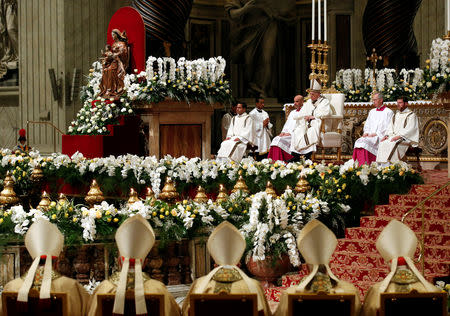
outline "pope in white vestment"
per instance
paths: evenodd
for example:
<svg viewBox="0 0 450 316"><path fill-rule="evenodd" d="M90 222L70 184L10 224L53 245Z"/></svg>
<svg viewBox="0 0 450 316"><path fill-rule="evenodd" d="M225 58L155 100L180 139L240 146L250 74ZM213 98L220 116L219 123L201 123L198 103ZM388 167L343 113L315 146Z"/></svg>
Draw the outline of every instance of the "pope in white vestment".
<svg viewBox="0 0 450 316"><path fill-rule="evenodd" d="M366 295L361 315L364 316L376 316L380 307L380 293L408 293L413 290L420 293L429 292L440 292L438 288L429 283L417 269L412 259L416 250L418 242L417 238L414 232L404 224L396 220L392 220L383 230L380 234L377 240L376 247L386 262L390 262L391 268L390 272L383 281L376 283L371 287Z"/></svg>
<svg viewBox="0 0 450 316"><path fill-rule="evenodd" d="M376 157L380 140L384 137L389 126L392 120L393 111L383 105L383 98L380 93L376 93L373 97L373 102L376 107L369 112L367 119L364 125L363 136L357 139L354 146L353 159L358 161L360 166L365 163L369 164L377 159Z"/></svg>
<svg viewBox="0 0 450 316"><path fill-rule="evenodd" d="M190 295L193 294L222 293L231 294L257 294L257 303L258 315L263 315L267 316L271 315L270 309L260 282L249 277L237 266L245 250L246 246L245 239L236 227L225 220L215 228L208 239L207 248L215 262L218 266L207 275L196 279L192 285L183 303L182 312L182 316L188 316L190 307ZM211 315L214 315L214 311L211 311ZM233 315L231 311L228 315Z"/></svg>
<svg viewBox="0 0 450 316"><path fill-rule="evenodd" d="M249 144L255 145L255 130L252 118L245 112L247 107L245 103L238 103L236 111L237 115L232 118L230 126L228 130L226 139L222 143L217 155L217 160L228 159L238 162L240 162L246 151L248 143Z"/></svg>
<svg viewBox="0 0 450 316"><path fill-rule="evenodd" d="M64 241L64 237L55 224L50 223L47 219L40 218L33 223L28 230L25 236L25 245L30 254L33 259L33 263L25 275L9 282L4 286L3 292L18 292L17 302L28 302L28 298L30 289L35 289L39 291L39 300L50 299L51 292L58 293L67 293L68 316L74 316L85 315L88 305L89 299L89 295L82 285L73 279L63 276L53 269L53 265L52 261L56 260L63 248ZM44 265L39 264L42 260L46 261Z"/></svg>
<svg viewBox="0 0 450 316"><path fill-rule="evenodd" d="M303 106L299 112L294 112L294 119L298 120L298 125L294 131L293 139L292 140L294 149L301 154L305 154L316 151L316 146L320 140L320 130L322 122L321 118L332 114L332 112L329 100L320 95L321 87L320 85L315 79L312 84L312 88L310 90L310 98Z"/></svg>
<svg viewBox="0 0 450 316"><path fill-rule="evenodd" d="M419 126L418 119L414 112L407 107L407 102L402 99L397 100L398 110L395 114L389 126L385 137L381 141L379 147L376 161L380 163L395 162L401 160L410 146L417 146L419 141Z"/></svg>
<svg viewBox="0 0 450 316"><path fill-rule="evenodd" d="M268 157L274 161L279 160L287 161L293 158L292 153L297 153L293 147L292 142L292 135L298 123L298 120L294 119L294 112L299 112L303 104L303 96L298 95L294 97L294 104L296 108L290 112L288 117L286 121L280 134L273 139L270 145L270 149Z"/></svg>
<svg viewBox="0 0 450 316"><path fill-rule="evenodd" d="M299 250L309 267L311 272L297 285L292 286L285 290L281 295L280 302L274 315L277 316L288 316L288 294L315 293L323 292L331 294L355 294L354 308L355 312L354 315L358 315L361 307L358 289L351 283L338 279L332 272L329 266L330 259L337 245L337 239L333 232L318 220L314 219L307 223L300 232L297 238L297 245Z"/></svg>
<svg viewBox="0 0 450 316"><path fill-rule="evenodd" d="M273 126L270 122L269 116L267 112L263 110L264 104L264 99L258 97L258 101L256 102L256 106L249 114L253 121L255 129L255 144L257 147L257 151L259 155L264 155L268 153L271 141L272 134L271 130Z"/></svg>

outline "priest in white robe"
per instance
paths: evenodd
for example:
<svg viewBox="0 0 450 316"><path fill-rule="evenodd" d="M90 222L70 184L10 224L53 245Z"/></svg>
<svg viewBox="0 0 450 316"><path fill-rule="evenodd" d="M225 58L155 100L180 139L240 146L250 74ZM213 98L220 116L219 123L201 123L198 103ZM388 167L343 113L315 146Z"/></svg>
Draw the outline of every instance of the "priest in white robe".
<svg viewBox="0 0 450 316"><path fill-rule="evenodd" d="M294 148L299 154L304 155L309 154L316 151L316 145L319 144L321 131L320 130L322 122L321 118L332 114L332 111L329 100L321 95L321 91L322 87L316 79L311 81L310 94L310 98L298 113L294 113L294 119L299 120L298 125L294 131L293 140L292 140Z"/></svg>
<svg viewBox="0 0 450 316"><path fill-rule="evenodd" d="M389 162L396 162L401 160L410 146L417 146L419 141L419 126L418 119L414 112L408 108L408 100L404 97L397 99L397 106L398 110L393 117L387 131L386 136L381 139L376 160L379 163L385 164Z"/></svg>
<svg viewBox="0 0 450 316"><path fill-rule="evenodd" d="M240 162L246 152L248 144L254 145L256 144L255 137L255 130L252 118L246 113L247 105L243 102L239 102L236 108L237 115L232 118L230 126L228 130L226 139L222 143L217 155L217 160L231 160L236 162Z"/></svg>
<svg viewBox="0 0 450 316"><path fill-rule="evenodd" d="M392 110L386 107L383 103L383 95L378 92L373 95L373 101L375 108L370 111L364 126L363 135L355 141L353 155L353 160L358 161L359 165L368 164L376 161L376 157L380 140L384 137L394 114Z"/></svg>
<svg viewBox="0 0 450 316"><path fill-rule="evenodd" d="M438 288L429 283L417 269L412 259L416 250L418 242L416 235L408 226L396 220L392 220L383 230L380 234L376 243L376 247L386 262L390 262L391 270L384 280L375 284L371 287L366 295L361 315L364 316L374 316L379 315L380 301L380 293L408 293L414 290L420 293L431 292L440 292Z"/></svg>
<svg viewBox="0 0 450 316"><path fill-rule="evenodd" d="M257 148L256 151L258 154L258 161L266 158L269 151L271 140L272 134L272 130L271 132L273 126L270 122L269 116L267 112L263 110L264 106L264 98L259 97L255 99L255 107L249 114L253 121L255 128L255 139Z"/></svg>
<svg viewBox="0 0 450 316"><path fill-rule="evenodd" d="M354 315L358 315L361 307L358 289L353 284L339 279L334 275L329 266L329 262L337 245L337 238L331 230L318 220L313 219L304 226L297 238L297 245L299 250L309 267L311 272L297 285L292 286L285 290L281 295L280 302L274 315L277 316L288 316L288 294L295 294L316 293L323 292L333 294L355 294L354 309ZM318 311L317 315L321 315Z"/></svg>
<svg viewBox="0 0 450 316"><path fill-rule="evenodd" d="M271 143L269 152L268 157L274 161L280 160L286 162L290 160L295 157L291 154L294 153L298 154L295 150L292 145L292 135L294 131L297 126L298 120L294 120L294 113L299 112L303 105L303 96L297 94L294 98L294 103L295 109L290 112L287 120L286 121L280 134L273 139Z"/></svg>
<svg viewBox="0 0 450 316"><path fill-rule="evenodd" d="M194 281L183 303L182 312L182 316L188 316L190 307L190 298L191 294L218 294L222 293L229 294L257 294L257 303L258 315L269 316L271 313L262 287L260 282L247 276L237 265L240 261L246 247L245 238L235 226L228 222L224 221L214 229L208 239L207 248L217 267L206 275L199 278ZM214 315L214 311L211 311L211 315ZM230 311L229 315L233 315Z"/></svg>

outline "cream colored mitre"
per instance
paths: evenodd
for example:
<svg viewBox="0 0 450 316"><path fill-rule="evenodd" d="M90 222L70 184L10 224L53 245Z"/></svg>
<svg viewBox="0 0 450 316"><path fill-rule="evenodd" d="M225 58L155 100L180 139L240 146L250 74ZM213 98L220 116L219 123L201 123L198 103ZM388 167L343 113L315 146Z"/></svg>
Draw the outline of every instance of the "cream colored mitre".
<svg viewBox="0 0 450 316"><path fill-rule="evenodd" d="M144 292L144 286L142 270L142 264L155 242L155 235L151 226L141 215L138 214L127 219L117 230L115 237L118 249L120 254L124 259L115 296L113 311L114 314L124 315L124 311L126 288L130 259L135 259L135 296L136 314L147 314Z"/></svg>
<svg viewBox="0 0 450 316"><path fill-rule="evenodd" d="M387 288L396 271L397 267L398 257L404 257L405 260L409 268L416 276L428 291L435 291L434 287L426 281L422 275L417 269L412 259L416 250L418 242L416 235L409 227L395 219L390 221L380 234L376 242L376 248L387 262L391 261L391 271L384 280L380 283L380 292L384 292Z"/></svg>
<svg viewBox="0 0 450 316"><path fill-rule="evenodd" d="M312 79L310 82L310 89L309 89L310 91L321 92L322 88L321 84L315 79Z"/></svg>
<svg viewBox="0 0 450 316"><path fill-rule="evenodd" d="M245 239L236 227L227 221L224 221L214 229L209 238L207 244L207 249L216 263L221 266L226 265L237 265L239 262L246 248L246 244Z"/></svg>
<svg viewBox="0 0 450 316"><path fill-rule="evenodd" d="M46 299L50 298L52 263L52 256L58 257L63 248L64 242L64 237L55 224L50 223L47 219L39 218L29 228L25 236L25 245L31 256L34 260L30 268L18 293L18 301L27 302L29 291L33 283L38 265L42 256L46 256L44 271L40 292L40 299Z"/></svg>
<svg viewBox="0 0 450 316"><path fill-rule="evenodd" d="M307 263L313 266L310 274L302 280L302 281L298 286L298 290L303 290L311 281L318 271L320 264L323 264L326 268L328 275L336 281L340 281L338 279L331 271L328 264L337 245L337 240L335 235L329 228L319 221L315 219L313 219L304 226L297 239L297 244L298 248L306 262Z"/></svg>

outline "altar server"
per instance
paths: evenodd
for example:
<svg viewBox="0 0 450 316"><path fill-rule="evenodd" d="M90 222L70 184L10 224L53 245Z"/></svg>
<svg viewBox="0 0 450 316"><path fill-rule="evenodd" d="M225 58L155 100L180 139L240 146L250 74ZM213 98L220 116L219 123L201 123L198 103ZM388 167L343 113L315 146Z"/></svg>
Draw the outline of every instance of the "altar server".
<svg viewBox="0 0 450 316"><path fill-rule="evenodd" d="M386 107L383 103L383 95L378 92L373 95L373 101L375 108L370 111L364 126L363 135L355 141L353 155L353 160L357 160L360 166L364 164L370 164L376 160L380 140L384 137L393 117L393 111Z"/></svg>
<svg viewBox="0 0 450 316"><path fill-rule="evenodd" d="M240 162L246 152L248 144L254 145L256 144L254 123L251 117L246 112L247 106L245 102L240 102L237 104L236 111L237 115L232 118L230 126L228 130L226 139L222 143L217 155L217 160L232 160L238 162Z"/></svg>
<svg viewBox="0 0 450 316"><path fill-rule="evenodd" d="M270 123L270 119L268 113L263 110L264 106L264 98L255 98L255 107L249 114L253 121L255 128L255 140L257 148L256 152L258 153L258 161L266 158L269 151L271 141L272 133L272 129L273 125Z"/></svg>
<svg viewBox="0 0 450 316"><path fill-rule="evenodd" d="M237 266L245 250L246 246L245 239L235 226L225 221L214 229L209 238L207 244L207 248L218 267L212 270L208 275L201 277L194 281L186 298L183 304L182 312L184 316L189 316L190 300L190 294L218 293L243 294L248 294L252 293L257 294L257 306L259 313L266 315L271 315L271 313L262 288L260 282L250 278L240 269ZM211 315L215 314L212 310Z"/></svg>
<svg viewBox="0 0 450 316"><path fill-rule="evenodd" d="M33 261L26 275L11 281L6 284L4 288L4 292L18 292L17 302L28 302L28 297L30 289L35 289L40 292L39 297L40 300L50 299L50 292L67 293L69 315L74 316L85 315L87 308L89 299L89 295L82 285L79 284L76 280L63 276L56 271L53 266L62 250L64 242L64 237L57 227L45 219L39 218L29 228L25 236L25 245Z"/></svg>
<svg viewBox="0 0 450 316"><path fill-rule="evenodd" d="M418 293L428 292L440 292L438 288L434 286L425 279L416 267L412 259L416 250L418 241L414 232L408 227L402 223L396 220L392 220L383 230L380 234L376 243L376 247L386 262L390 262L390 272L384 280L373 285L369 290L365 298L362 312L362 316L376 316L380 307L380 293L386 293L400 292L407 293L415 289Z"/></svg>
<svg viewBox="0 0 450 316"><path fill-rule="evenodd" d="M288 294L303 293L314 293L323 292L333 294L355 294L355 315L358 315L361 305L360 303L359 292L353 284L340 280L333 274L329 266L330 259L337 245L337 241L336 237L332 231L319 221L314 219L304 226L297 239L297 245L300 252L308 265L311 272L297 285L291 286L283 292L279 304L275 313L276 316L287 315L288 309Z"/></svg>
<svg viewBox="0 0 450 316"><path fill-rule="evenodd" d="M147 255L155 243L155 235L148 221L138 214L127 219L118 229L115 236L118 249L121 257L119 258L122 268L120 272L116 272L107 280L102 281L94 292L88 314L90 316L95 316L97 312L97 296L100 294L115 293L115 298L113 310L113 314L124 315L125 299L126 291L130 289L134 290L136 313L138 315L146 315L147 311L144 294L148 293L153 294L164 294L164 301L165 315L172 316L180 315L180 310L173 296L169 293L164 284L156 280L151 279L146 273L142 272L142 266Z"/></svg>
<svg viewBox="0 0 450 316"><path fill-rule="evenodd" d="M381 140L379 147L376 161L380 163L396 162L402 159L410 146L417 146L419 141L419 126L418 119L414 112L408 108L408 101L406 97L402 97L397 100L397 106L398 110L393 117L386 134Z"/></svg>
<svg viewBox="0 0 450 316"><path fill-rule="evenodd" d="M297 125L298 120L294 119L295 115L294 113L299 112L303 105L303 96L297 94L294 98L294 103L295 109L290 112L287 120L286 121L280 134L273 139L270 145L270 151L267 157L275 161L277 160L281 160L286 162L295 157L291 154L298 154L293 147L291 142L293 133Z"/></svg>
<svg viewBox="0 0 450 316"><path fill-rule="evenodd" d="M293 140L294 149L302 155L309 154L316 151L316 146L320 140L320 130L322 121L322 117L330 115L332 112L329 100L321 95L321 91L322 87L316 79L311 81L310 94L310 99L306 102L298 113L294 113L294 119L298 120L298 125L294 131Z"/></svg>

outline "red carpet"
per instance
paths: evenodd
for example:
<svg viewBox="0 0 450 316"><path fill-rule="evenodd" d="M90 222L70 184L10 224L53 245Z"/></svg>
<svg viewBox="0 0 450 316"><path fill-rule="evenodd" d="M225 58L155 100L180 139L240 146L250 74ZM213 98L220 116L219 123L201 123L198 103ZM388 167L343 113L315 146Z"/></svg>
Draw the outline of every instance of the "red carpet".
<svg viewBox="0 0 450 316"><path fill-rule="evenodd" d="M401 219L404 214L436 189L449 180L447 170L423 171L425 185L414 185L407 195L390 195L388 205L377 205L373 216L361 217L360 226L346 229L346 237L338 240L338 245L330 263L331 268L337 277L350 282L359 288L362 300L371 285L384 279L389 271L388 265L377 251L375 245L378 235L391 219ZM425 278L432 282L434 277L450 275L450 187L448 187L425 203ZM302 277L308 273L305 264L299 273L282 276L282 287L266 288L266 295L271 304L273 309L278 301L282 290L291 285L298 284ZM405 223L416 232L420 241L421 227L421 211L417 210L408 216ZM421 267L417 265L421 272Z"/></svg>

